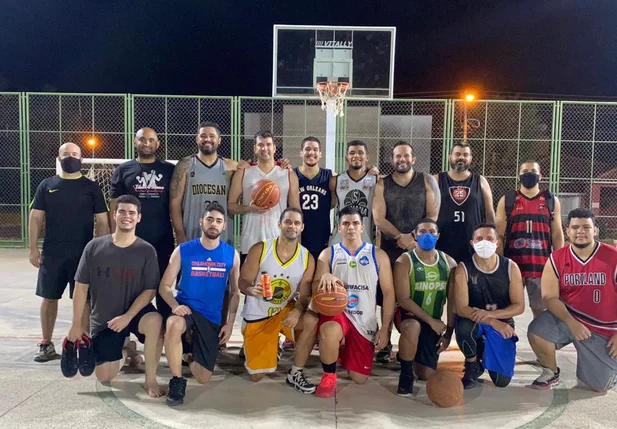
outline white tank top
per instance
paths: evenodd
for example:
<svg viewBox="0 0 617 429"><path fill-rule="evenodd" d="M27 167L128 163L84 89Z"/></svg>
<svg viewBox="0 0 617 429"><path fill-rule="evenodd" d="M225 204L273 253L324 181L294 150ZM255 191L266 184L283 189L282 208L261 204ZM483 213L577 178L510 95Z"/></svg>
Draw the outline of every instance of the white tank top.
<svg viewBox="0 0 617 429"><path fill-rule="evenodd" d="M298 244L295 252L289 261L283 264L276 252L277 238L270 240L265 240L261 254L259 272L255 281L256 283L260 282L260 278L262 271L270 275L273 298L270 302L252 296L247 296L243 309L242 314L243 319L248 322L262 320L273 316L279 313L288 303L295 294L299 286L304 273L308 267L308 257L309 253L307 249Z"/></svg>
<svg viewBox="0 0 617 429"><path fill-rule="evenodd" d="M331 246L330 270L333 275L344 282L348 292L348 304L345 313L355 327L367 340L372 341L377 331L376 296L379 268L376 258L376 249L374 245L364 242L354 255L340 243Z"/></svg>
<svg viewBox="0 0 617 429"><path fill-rule="evenodd" d="M368 243L372 243L373 232L372 211L372 204L376 182L376 176L366 174L363 178L358 181L353 180L346 172L336 177L336 192L338 203L337 209L340 210L347 206L352 206L359 209L363 217L364 232L362 234L362 240ZM333 230L332 237L330 244L335 244L342 241L342 237L337 229L338 221Z"/></svg>
<svg viewBox="0 0 617 429"><path fill-rule="evenodd" d="M247 254L251 246L261 241L272 239L278 236L280 231L277 225L280 215L287 207L289 187L289 178L290 170L283 169L276 165L268 174L264 173L257 165L243 170L242 189L242 203L248 206L251 202L251 189L254 184L260 180L265 179L271 180L278 184L280 192L280 199L278 204L263 214L255 213L247 213L242 217L241 254Z"/></svg>

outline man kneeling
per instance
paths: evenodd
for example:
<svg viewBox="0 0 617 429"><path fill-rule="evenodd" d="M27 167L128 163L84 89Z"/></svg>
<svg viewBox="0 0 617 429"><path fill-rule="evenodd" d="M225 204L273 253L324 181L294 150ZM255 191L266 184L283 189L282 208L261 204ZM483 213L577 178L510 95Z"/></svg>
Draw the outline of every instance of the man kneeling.
<svg viewBox="0 0 617 429"><path fill-rule="evenodd" d="M166 321L165 345L166 355L173 376L169 383L169 390L166 400L169 406L183 405L187 381L182 376L183 335L189 334L192 348L192 361L188 366L199 384L205 384L210 380L218 354L219 344L224 344L231 335L239 303L238 280L240 259L238 252L230 245L219 239L226 225L226 212L220 204L213 202L205 210L199 222L202 230L202 237L180 244L173 252L159 288L160 295L170 307L173 313ZM229 310L225 324L221 328L223 303L229 280L230 294ZM174 299L171 287L182 269L177 295Z"/></svg>
<svg viewBox="0 0 617 429"><path fill-rule="evenodd" d="M240 289L247 297L242 313L245 354L245 366L253 381L259 381L268 373L276 372L277 365L280 333L287 338L296 342L294 364L288 373L286 383L303 393L313 393L316 387L306 379L303 370L315 341L318 318L310 312L306 312L311 296L310 287L314 272L314 259L307 249L300 245L299 238L304 226L302 212L295 208L287 208L281 215L278 225L281 231L279 237L258 243L251 247L241 271ZM262 275L269 276L271 296L264 296L264 285L261 280ZM293 298L299 290L299 298L295 303Z"/></svg>
<svg viewBox="0 0 617 429"><path fill-rule="evenodd" d="M134 346L126 347L125 340L133 333L144 346L146 379L144 389L150 397L159 397L165 393L156 382L156 373L162 350L162 318L151 303L156 294L159 277L159 271L156 252L153 246L135 235L135 229L141 218L141 202L133 196L123 195L116 200L114 216L117 227L115 233L94 239L87 244L83 252L75 277L75 289L73 307L73 322L67 339L75 343L82 339L82 314L90 290L92 305L91 324L92 342L95 364L95 375L100 382L109 382L118 374L127 357L135 361L139 359Z"/></svg>

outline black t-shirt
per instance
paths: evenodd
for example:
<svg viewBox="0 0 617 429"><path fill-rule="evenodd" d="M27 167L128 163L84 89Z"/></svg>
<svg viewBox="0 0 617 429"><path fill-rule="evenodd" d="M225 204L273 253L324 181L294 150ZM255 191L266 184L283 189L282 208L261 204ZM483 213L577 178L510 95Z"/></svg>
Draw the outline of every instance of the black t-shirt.
<svg viewBox="0 0 617 429"><path fill-rule="evenodd" d="M110 198L116 199L122 195L128 194L136 197L142 202L142 217L136 228L136 235L147 241L156 247L165 242L173 247L173 235L170 217L169 204L170 199L169 188L174 168L174 165L166 161L157 160L152 163L140 163L135 160L128 161L118 166L113 173L110 189Z"/></svg>
<svg viewBox="0 0 617 429"><path fill-rule="evenodd" d="M108 209L102 192L98 184L83 176L77 179L64 179L58 176L43 179L37 188L31 208L45 211L45 236L43 244L43 253L47 256L72 256L81 254L87 243L93 238L94 220L94 215L100 213L106 213Z"/></svg>

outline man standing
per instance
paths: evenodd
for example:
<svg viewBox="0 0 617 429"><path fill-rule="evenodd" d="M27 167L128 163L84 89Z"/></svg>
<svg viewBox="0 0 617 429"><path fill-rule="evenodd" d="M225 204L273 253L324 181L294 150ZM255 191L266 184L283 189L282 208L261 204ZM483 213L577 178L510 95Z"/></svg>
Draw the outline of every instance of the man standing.
<svg viewBox="0 0 617 429"><path fill-rule="evenodd" d="M234 175L232 181L228 199L230 213L243 215L242 222L241 245L241 262L245 260L251 246L261 241L275 238L280 233L277 223L283 211L288 207L300 209L299 196L298 178L292 170L284 169L276 165L274 158L276 147L271 133L267 131L256 133L255 138L254 152L259 163L243 170L241 174ZM277 183L280 193L279 201L272 209L263 209L253 205L251 199L251 188L261 179L267 179Z"/></svg>
<svg viewBox="0 0 617 429"><path fill-rule="evenodd" d="M485 177L469 170L472 162L472 154L471 147L465 143L455 143L449 158L450 166L448 172L442 172L435 176L438 183L442 198L439 214L437 219L440 233L437 249L443 251L452 257L458 262L469 258L474 253L469 244L474 227L482 223L495 223L492 191Z"/></svg>
<svg viewBox="0 0 617 429"><path fill-rule="evenodd" d="M373 243L374 233L373 235L372 203L377 177L371 173L367 167L368 159L368 151L366 143L360 140L354 140L347 143L346 160L349 168L346 172L334 177L330 179L330 190L335 196L337 200L337 211L341 211L345 207L354 207L359 210L362 216L364 228L362 234L362 240L367 243ZM338 229L334 229L330 242L331 245L342 241L342 237Z"/></svg>
<svg viewBox="0 0 617 429"><path fill-rule="evenodd" d="M405 252L398 258L394 267L394 278L398 307L395 313L395 324L400 334L398 355L401 366L397 394L407 395L412 393L414 378L414 359L415 361L415 371L419 379L426 380L437 368L439 354L448 348L454 330L455 308L452 290L454 276L450 274L456 267L456 263L449 255L434 249L439 236L437 224L432 218L425 218L420 220L413 232L417 245L413 250ZM447 300L447 325L442 322L443 311Z"/></svg>
<svg viewBox="0 0 617 429"><path fill-rule="evenodd" d="M336 368L340 342L345 339L344 349L340 353L341 363L355 383L364 384L371 373L374 351L383 348L387 343L388 327L392 321L395 305L395 296L390 265L388 258L384 251L362 240L364 225L361 213L356 207L347 206L340 211L338 229L343 241L326 249L321 253L313 283L313 290L336 291L336 283L342 281L347 289L349 304L344 312L336 316L320 316L319 341L320 358L324 373L315 394L319 397L333 397L337 384ZM375 298L378 286L382 289L384 298L382 313L382 327L378 329Z"/></svg>
<svg viewBox="0 0 617 429"><path fill-rule="evenodd" d="M302 245L307 248L316 262L321 251L327 247L331 229L330 222L330 211L336 204L336 196L330 189L329 184L333 174L332 170L319 168L319 162L322 156L320 141L315 137L306 137L301 144L301 151L302 165L294 169L299 181L300 202L303 215L304 228L302 234Z"/></svg>
<svg viewBox="0 0 617 429"><path fill-rule="evenodd" d="M462 381L465 389L474 388L486 367L494 384L498 387L506 387L510 382L514 374L514 366L516 355L514 323L513 317L522 314L524 310L524 297L520 270L514 262L495 253L499 243L495 226L490 224L479 224L473 230L471 243L475 252L472 257L459 263L456 269L454 294L457 316L455 328L458 345L465 357L465 371Z"/></svg>
<svg viewBox="0 0 617 429"><path fill-rule="evenodd" d="M213 202L218 202L227 212L227 195L229 191L230 179L238 167L238 162L218 156L218 150L221 140L221 132L218 124L211 122L205 122L199 126L196 141L198 149L197 154L181 159L177 164L174 170L171 186L171 196L170 209L173 226L178 244L200 237L202 232L199 226L199 221L206 206ZM226 223L221 240L229 244L233 244L233 224L231 217Z"/></svg>
<svg viewBox="0 0 617 429"><path fill-rule="evenodd" d="M162 329L162 318L151 303L155 296L160 277L155 248L144 240L136 236L135 229L141 218L141 204L135 196L125 195L117 198L114 215L116 230L113 234L93 239L84 249L75 277L76 284L73 305L73 322L67 338L74 343L80 342L84 333L82 316L89 292L92 304L91 328L92 348L94 354L96 378L103 383L108 383L118 374L127 357L135 358L136 353L134 348L125 347L125 340L132 333L144 344L145 364L145 379L144 390L151 397L161 397L164 393L156 381L156 373L163 346Z"/></svg>
<svg viewBox="0 0 617 429"><path fill-rule="evenodd" d="M156 152L159 147L159 140L155 130L146 127L139 130L136 134L134 144L137 154L137 158L119 165L115 170L111 179L110 194L110 231L115 233L116 225L114 220L116 200L121 195L133 195L139 200L146 215L136 226L136 235L151 244L156 249L160 276L164 273L174 248L174 240L169 211L169 188L174 168L173 164L156 158ZM161 314L166 315L171 312L157 292L156 299L157 308Z"/></svg>
<svg viewBox="0 0 617 429"><path fill-rule="evenodd" d="M556 350L573 343L577 352L577 378L595 391L604 393L617 385L617 316L615 310L617 306L617 249L603 243L596 242L595 237L598 232L592 211L579 208L568 213L567 234L571 244L555 251L551 254L542 274L542 295L548 311L542 313L528 326L529 343L543 366L543 372L531 385L538 389L549 389L559 383L560 371L556 362Z"/></svg>
<svg viewBox="0 0 617 429"><path fill-rule="evenodd" d="M279 333L290 339L296 339L296 348L293 366L287 374L287 384L304 393L313 393L316 387L306 379L303 369L311 352L316 337L317 317L311 317L315 321L305 326L307 317L303 317L311 299L311 284L314 272L314 260L306 248L301 246L298 239L303 229L303 218L301 210L294 208L288 208L283 211L278 223L281 234L276 238L258 243L251 247L241 272L240 289L247 297L243 310L243 332L246 358L245 366L253 381L259 381L268 373L276 372L279 340ZM265 273L271 278L272 299L265 300L261 277ZM293 298L299 292L299 297L296 302Z"/></svg>
<svg viewBox="0 0 617 429"><path fill-rule="evenodd" d="M81 255L87 243L93 238L94 220L96 219L96 237L109 234L106 202L99 185L85 177L81 173L81 149L73 143L66 143L59 147L59 158L62 170L59 175L45 179L38 186L31 207L28 230L30 251L29 260L34 267L39 268L36 295L43 298L40 310L42 333L43 337L39 345L39 351L34 357L35 362L44 362L58 357L52 339L58 308L58 301L62 296L68 283L71 299L75 288L74 278ZM45 222L45 236L41 255L38 246L39 235ZM89 316L89 308L85 308L85 312ZM88 327L86 319L84 329Z"/></svg>
<svg viewBox="0 0 617 429"><path fill-rule="evenodd" d="M526 288L534 318L539 316L545 309L542 298L541 283L542 272L552 250L556 250L564 247L564 238L561 219L561 208L559 200L551 193L547 191L540 191L539 184L541 177L539 164L534 161L526 161L521 164L519 173L521 185L520 190L508 192L505 196L500 199L497 209L497 230L502 240L503 246L498 252L511 259L520 267L522 274L524 287Z"/></svg>
<svg viewBox="0 0 617 429"><path fill-rule="evenodd" d="M189 366L192 373L200 384L208 383L213 372L220 344L224 344L231 335L239 303L238 279L240 262L238 253L232 246L219 239L226 227L227 216L224 209L219 203L213 202L207 206L199 222L202 233L201 237L182 243L174 250L168 267L161 281L159 292L174 313L166 321L165 346L166 354L172 374L166 401L169 406L181 405L184 401L187 381L182 376L183 335L189 333L192 346L192 354ZM228 289L228 280L230 293L229 311L225 320L221 319L225 293ZM182 273L177 295L175 298L171 288L179 273Z"/></svg>
<svg viewBox="0 0 617 429"><path fill-rule="evenodd" d="M412 232L420 220L427 217L437 221L440 205L440 191L434 178L430 175L414 171L413 166L415 162L412 145L403 141L399 141L394 145L392 161L394 172L377 182L372 207L374 221L381 234L381 240L380 247L387 253L392 269L398 257L404 252L413 248L415 244ZM381 363L389 362L392 345L388 336L388 345L375 356L376 360ZM378 288L377 305L382 306L383 296ZM391 333L391 325L388 332Z"/></svg>

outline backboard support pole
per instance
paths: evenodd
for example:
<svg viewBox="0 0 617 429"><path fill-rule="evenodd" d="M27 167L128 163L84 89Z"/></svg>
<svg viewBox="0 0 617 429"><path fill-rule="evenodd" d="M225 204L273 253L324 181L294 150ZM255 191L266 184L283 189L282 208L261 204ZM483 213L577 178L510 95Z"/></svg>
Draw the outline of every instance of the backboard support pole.
<svg viewBox="0 0 617 429"><path fill-rule="evenodd" d="M336 130L337 118L335 110L332 108L328 108L325 113L326 113L326 131L325 154L325 168L336 172ZM334 100L328 100L328 103L334 103Z"/></svg>

